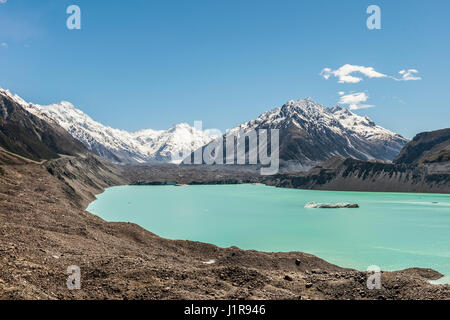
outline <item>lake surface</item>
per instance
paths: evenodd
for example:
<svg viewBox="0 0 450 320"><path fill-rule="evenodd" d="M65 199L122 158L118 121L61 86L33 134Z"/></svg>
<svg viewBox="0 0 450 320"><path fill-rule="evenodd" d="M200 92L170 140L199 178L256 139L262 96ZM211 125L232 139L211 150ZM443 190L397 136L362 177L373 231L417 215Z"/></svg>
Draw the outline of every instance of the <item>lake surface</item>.
<svg viewBox="0 0 450 320"><path fill-rule="evenodd" d="M109 188L88 207L88 211L110 222L133 222L164 238L200 241L214 244L222 247L237 246L243 249L253 249L261 251L300 251L313 254L339 266L365 270L373 264L384 270L397 270L412 267L431 268L450 276L450 195L432 194L345 192L317 191L279 188L257 185L200 185L183 187L167 186L125 186ZM319 202L342 202L359 203L360 209L305 209L305 204L312 201ZM440 282L450 283L448 276Z"/></svg>

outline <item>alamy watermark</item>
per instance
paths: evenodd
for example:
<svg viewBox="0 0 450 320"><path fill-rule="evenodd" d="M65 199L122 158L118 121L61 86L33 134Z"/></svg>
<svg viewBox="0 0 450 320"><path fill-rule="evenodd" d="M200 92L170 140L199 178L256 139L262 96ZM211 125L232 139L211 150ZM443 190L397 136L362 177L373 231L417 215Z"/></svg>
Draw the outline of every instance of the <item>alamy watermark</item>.
<svg viewBox="0 0 450 320"><path fill-rule="evenodd" d="M248 130L238 129L231 130L224 134L218 129L213 129L208 132L217 138L205 146L192 150L194 143L194 135L191 136L192 140L187 144L191 147L185 147L181 153L175 153L171 154L171 162L187 164L199 164L211 165L215 164L236 165L261 165L260 171L261 175L273 175L278 173L279 169L279 129L252 129ZM202 131L202 122L197 120L194 124L194 130Z"/></svg>
<svg viewBox="0 0 450 320"><path fill-rule="evenodd" d="M370 15L366 22L367 28L370 30L380 30L381 28L381 10L379 6L377 5L371 5L367 8L366 13Z"/></svg>
<svg viewBox="0 0 450 320"><path fill-rule="evenodd" d="M67 268L67 272L69 276L66 282L68 290L80 290L81 288L81 272L80 267L76 266L77 265L72 265Z"/></svg>
<svg viewBox="0 0 450 320"><path fill-rule="evenodd" d="M379 290L382 288L381 281L381 270L380 266L372 265L367 268L367 270L370 274L370 275L367 280L367 287L370 291L375 289Z"/></svg>
<svg viewBox="0 0 450 320"><path fill-rule="evenodd" d="M81 10L79 6L75 5L71 5L67 7L66 12L66 13L70 15L67 19L66 21L66 25L69 30L80 30L81 28Z"/></svg>

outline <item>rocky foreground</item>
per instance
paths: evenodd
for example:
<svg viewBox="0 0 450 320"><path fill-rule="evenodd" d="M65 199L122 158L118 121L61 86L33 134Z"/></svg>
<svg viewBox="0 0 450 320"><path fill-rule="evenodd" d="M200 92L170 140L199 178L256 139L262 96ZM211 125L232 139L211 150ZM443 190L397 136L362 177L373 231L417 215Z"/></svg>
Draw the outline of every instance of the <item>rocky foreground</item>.
<svg viewBox="0 0 450 320"><path fill-rule="evenodd" d="M411 269L395 272L384 272L381 277L382 289L369 290L366 285L368 273L341 268L306 253L267 253L241 250L237 248L221 248L208 244L185 241L174 241L161 238L131 223L108 223L84 210L88 203L107 186L131 183L118 169L112 168L96 157L87 156L83 158L65 157L40 164L0 151L0 299L7 299L450 299L450 285L430 285L426 279L437 279L442 275L430 269ZM67 267L77 265L81 270L81 290L68 290L66 284L68 276Z"/></svg>

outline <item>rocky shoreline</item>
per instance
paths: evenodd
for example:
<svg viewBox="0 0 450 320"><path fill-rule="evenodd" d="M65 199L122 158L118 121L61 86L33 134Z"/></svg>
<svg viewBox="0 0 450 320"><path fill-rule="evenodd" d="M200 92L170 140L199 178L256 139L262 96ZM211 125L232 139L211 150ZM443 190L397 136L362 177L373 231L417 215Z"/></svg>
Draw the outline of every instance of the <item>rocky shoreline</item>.
<svg viewBox="0 0 450 320"><path fill-rule="evenodd" d="M245 251L235 247L223 248L208 244L188 241L174 241L161 238L134 224L128 223L109 223L85 211L86 206L106 187L133 183L132 175L126 176L120 168L112 167L97 157L66 157L41 164L31 163L0 151L0 295L0 299L450 299L450 285L429 285L428 279L438 279L441 275L434 270L417 268L394 272L383 272L381 277L382 289L369 291L366 284L368 273L336 266L312 255L298 252L276 253ZM68 290L66 284L68 276L67 268L72 265L80 266L81 273L81 290ZM238 180L249 176L246 172Z"/></svg>

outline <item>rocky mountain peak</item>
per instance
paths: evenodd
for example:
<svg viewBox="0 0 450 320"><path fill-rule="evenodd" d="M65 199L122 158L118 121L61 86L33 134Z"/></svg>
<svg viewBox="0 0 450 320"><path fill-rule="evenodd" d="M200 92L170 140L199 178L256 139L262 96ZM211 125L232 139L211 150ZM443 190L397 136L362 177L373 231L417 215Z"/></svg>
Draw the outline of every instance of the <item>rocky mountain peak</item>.
<svg viewBox="0 0 450 320"><path fill-rule="evenodd" d="M280 129L280 157L282 161L296 162L307 168L335 156L344 157L349 157L361 160L377 159L390 161L394 158L407 142L403 137L377 125L369 118L357 115L346 108L338 106L327 108L309 98L297 100L290 100L278 108L265 112L255 119L244 123L230 131L235 133L237 130Z"/></svg>

